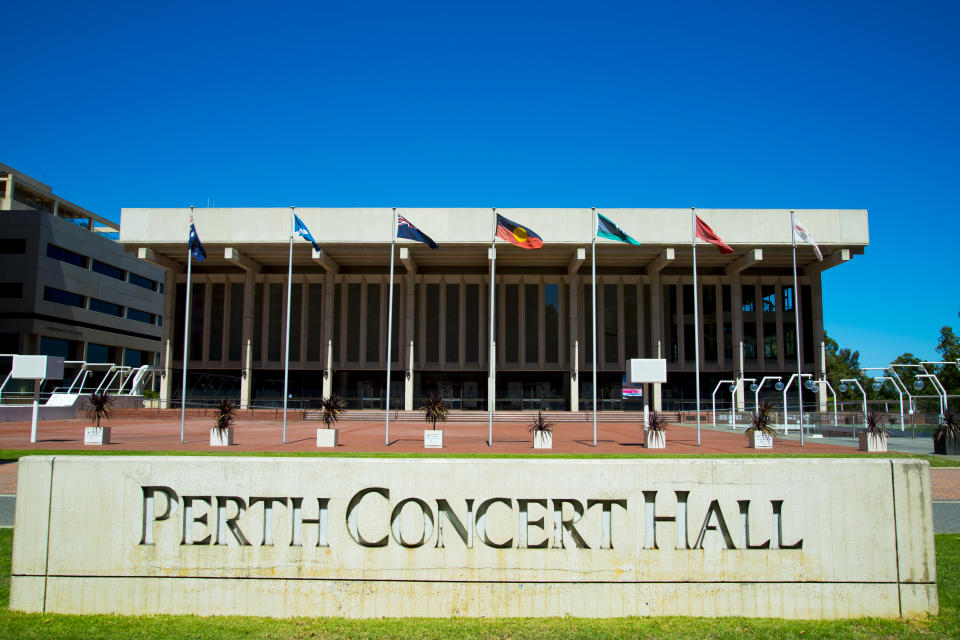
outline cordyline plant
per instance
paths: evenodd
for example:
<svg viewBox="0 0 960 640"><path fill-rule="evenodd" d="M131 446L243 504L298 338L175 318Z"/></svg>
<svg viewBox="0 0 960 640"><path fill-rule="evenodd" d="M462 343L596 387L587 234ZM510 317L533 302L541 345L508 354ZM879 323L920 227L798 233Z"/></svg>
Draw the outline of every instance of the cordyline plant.
<svg viewBox="0 0 960 640"><path fill-rule="evenodd" d="M885 417L883 413L874 411L870 411L865 418L865 428L867 433L877 437L882 440L886 440L886 434L883 426Z"/></svg>
<svg viewBox="0 0 960 640"><path fill-rule="evenodd" d="M655 411L649 412L647 423L647 430L656 433L666 432L669 418L665 414Z"/></svg>
<svg viewBox="0 0 960 640"><path fill-rule="evenodd" d="M770 405L766 403L762 403L753 415L751 419L751 426L744 431L748 442L754 433L764 434L769 435L772 439L776 435L775 431L771 425L773 419L772 412Z"/></svg>
<svg viewBox="0 0 960 640"><path fill-rule="evenodd" d="M538 410L538 416L531 423L529 429L529 433L548 435L552 434L552 430L554 425L553 423L546 422L542 414L542 410Z"/></svg>
<svg viewBox="0 0 960 640"><path fill-rule="evenodd" d="M444 422L447 420L448 410L442 398L432 393L420 408L424 414L424 421L432 424L434 430L437 422Z"/></svg>
<svg viewBox="0 0 960 640"><path fill-rule="evenodd" d="M222 398L216 408L214 429L216 429L217 433L222 437L229 428L233 425L237 408L237 404L232 400Z"/></svg>
<svg viewBox="0 0 960 640"><path fill-rule="evenodd" d="M112 415L112 406L114 399L108 394L104 392L100 393L91 393L88 398L89 406L88 404L87 416L91 421L92 426L96 428L100 428L101 419L109 419Z"/></svg>
<svg viewBox="0 0 960 640"><path fill-rule="evenodd" d="M334 394L327 398L322 398L320 402L321 417L327 429L334 427L340 420L344 411L348 404L338 395Z"/></svg>
<svg viewBox="0 0 960 640"><path fill-rule="evenodd" d="M946 445L956 444L960 444L960 414L953 411L948 407L945 411L942 419L934 431L933 438L935 442L945 441Z"/></svg>

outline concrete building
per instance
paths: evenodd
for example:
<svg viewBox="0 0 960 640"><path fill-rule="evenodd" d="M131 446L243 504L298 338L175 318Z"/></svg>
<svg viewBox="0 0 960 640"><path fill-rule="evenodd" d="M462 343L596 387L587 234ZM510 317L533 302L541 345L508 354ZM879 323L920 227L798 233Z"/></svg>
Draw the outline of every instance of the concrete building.
<svg viewBox="0 0 960 640"><path fill-rule="evenodd" d="M67 359L138 366L155 363L160 345L163 271L128 254L116 240L120 226L54 194L49 186L0 163L0 303L0 353L59 355ZM9 360L0 362L0 367L9 367Z"/></svg>
<svg viewBox="0 0 960 640"><path fill-rule="evenodd" d="M820 377L824 367L821 273L863 252L869 241L866 210L803 210L796 213L820 244L825 259L819 262L808 244L798 247L800 296L793 291L790 214L787 210L701 210L697 212L736 252L725 256L704 242L698 248L702 396L707 400L719 380L782 375L796 371L794 305L799 300L804 369ZM400 214L440 244L439 251L409 240L397 240L394 284L391 397L399 408L413 409L431 392L440 392L454 408L486 410L488 399L488 344L490 251L495 219L491 208L432 209L399 209ZM393 215L390 208L305 208L296 210L323 248L319 253L299 237L294 241L291 340L291 397L307 400L338 392L355 408L383 408L386 375L388 278ZM585 410L591 407L591 243L594 223L590 209L503 209L498 212L535 230L545 241L541 250L527 250L496 240L496 408L505 409ZM291 219L290 208L196 209L195 224L209 257L193 266L188 393L191 398L240 397L243 406L281 401L287 269ZM596 247L599 393L602 409L632 408L620 393L627 358L666 358L669 381L652 389L654 407L670 409L694 398L694 330L690 210L686 209L612 209L600 211L643 244L638 247L601 239ZM120 242L141 258L166 269L163 309L162 398L179 398L189 209L122 209Z"/></svg>

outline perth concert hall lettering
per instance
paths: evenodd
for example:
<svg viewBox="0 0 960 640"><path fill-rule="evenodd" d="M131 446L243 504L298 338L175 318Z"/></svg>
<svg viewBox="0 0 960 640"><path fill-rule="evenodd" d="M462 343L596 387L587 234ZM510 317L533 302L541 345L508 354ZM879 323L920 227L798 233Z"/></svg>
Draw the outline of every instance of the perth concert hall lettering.
<svg viewBox="0 0 960 640"><path fill-rule="evenodd" d="M628 517L628 499L519 498L495 497L482 500L466 499L456 505L445 499L426 500L410 496L394 503L387 488L371 487L356 492L346 505L343 524L352 543L364 547L386 547L392 543L408 548L427 547L444 548L455 536L466 548L482 545L493 548L540 549L578 548L585 549L612 549L624 541L613 539L614 519ZM318 547L331 547L331 499L275 496L181 495L167 486L143 486L142 534L139 545L154 545L155 527L175 527L180 545L303 545L308 532L310 543ZM781 500L759 501L737 500L738 518L732 528L717 499L711 501L703 514L688 511L690 491L661 492L659 508L657 504L658 491L643 491L642 514L642 549L655 549L672 545L677 549L702 549L708 536L719 536L719 546L728 549L802 549L803 539L785 543ZM771 538L760 542L750 536L751 509L760 510L759 516L772 518ZM498 534L487 531L491 518L516 523L515 534L503 533L504 527L492 527ZM243 529L240 524L246 511L262 505L263 518L247 518ZM283 531L274 531L275 518L285 511ZM586 527L589 518L599 518L599 526ZM668 515L664 503L673 506ZM591 537L585 533L587 529L596 533Z"/></svg>

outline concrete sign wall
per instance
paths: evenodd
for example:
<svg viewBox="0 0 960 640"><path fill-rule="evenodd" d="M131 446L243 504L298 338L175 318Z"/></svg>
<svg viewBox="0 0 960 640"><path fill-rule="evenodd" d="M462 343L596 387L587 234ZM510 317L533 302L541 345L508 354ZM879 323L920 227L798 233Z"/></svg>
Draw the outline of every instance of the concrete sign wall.
<svg viewBox="0 0 960 640"><path fill-rule="evenodd" d="M164 613L279 616L528 616L721 615L811 618L912 616L938 612L928 466L925 462L875 459L735 459L543 460L149 457L56 457L28 457L20 460L11 600L11 609L71 613Z"/></svg>

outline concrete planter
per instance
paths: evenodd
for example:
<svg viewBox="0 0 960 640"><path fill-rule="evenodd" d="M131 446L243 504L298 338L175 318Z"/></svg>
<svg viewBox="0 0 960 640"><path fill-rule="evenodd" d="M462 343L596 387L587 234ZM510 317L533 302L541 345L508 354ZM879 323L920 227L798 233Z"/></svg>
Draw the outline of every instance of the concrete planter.
<svg viewBox="0 0 960 640"><path fill-rule="evenodd" d="M534 449L552 449L552 433L550 432L538 430L534 432L533 445Z"/></svg>
<svg viewBox="0 0 960 640"><path fill-rule="evenodd" d="M85 427L84 434L84 445L105 445L110 443L110 439L111 427Z"/></svg>
<svg viewBox="0 0 960 640"><path fill-rule="evenodd" d="M661 430L654 431L650 430L644 430L644 444L645 448L665 449L666 443L666 432Z"/></svg>
<svg viewBox="0 0 960 640"><path fill-rule="evenodd" d="M860 451L872 452L887 452L887 441L886 436L863 432L858 435L859 447L858 447Z"/></svg>
<svg viewBox="0 0 960 640"><path fill-rule="evenodd" d="M316 434L316 447L336 447L338 442L338 430L334 428L318 428Z"/></svg>
<svg viewBox="0 0 960 640"><path fill-rule="evenodd" d="M960 440L945 437L938 440L934 438L934 453L944 455L960 455Z"/></svg>
<svg viewBox="0 0 960 640"><path fill-rule="evenodd" d="M424 448L443 448L443 430L424 430Z"/></svg>
<svg viewBox="0 0 960 640"><path fill-rule="evenodd" d="M751 433L749 447L756 449L773 449L773 436L755 431Z"/></svg>
<svg viewBox="0 0 960 640"><path fill-rule="evenodd" d="M210 434L210 446L231 446L234 442L234 428L229 428L222 430L211 427Z"/></svg>

